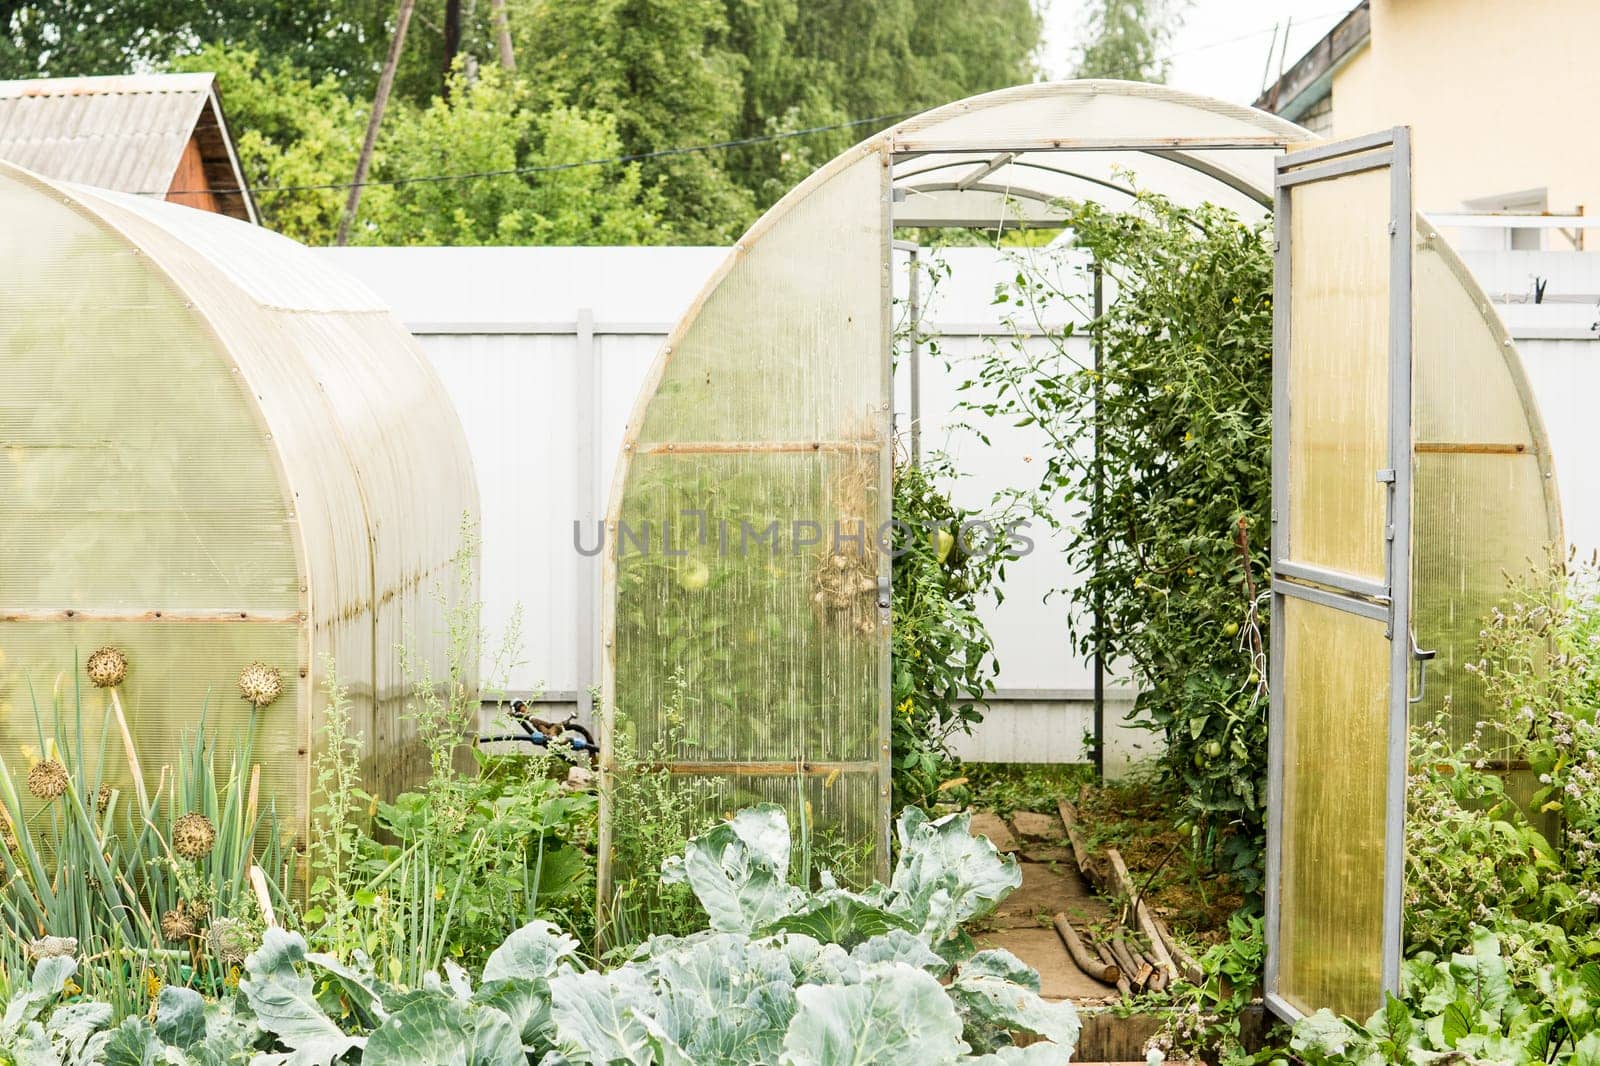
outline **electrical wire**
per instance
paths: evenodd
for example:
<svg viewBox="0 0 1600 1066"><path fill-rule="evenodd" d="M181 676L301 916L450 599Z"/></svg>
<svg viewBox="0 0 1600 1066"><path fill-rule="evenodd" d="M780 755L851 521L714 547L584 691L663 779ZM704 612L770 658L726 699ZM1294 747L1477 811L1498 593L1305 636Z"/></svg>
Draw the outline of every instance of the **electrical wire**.
<svg viewBox="0 0 1600 1066"><path fill-rule="evenodd" d="M152 191L143 191L139 195L166 197L178 195L236 195L247 191L253 196L291 192L346 190L356 187L386 186L390 187L472 180L493 177L551 173L589 167L616 165L770 143L875 124L886 124L921 112L915 111L904 112L794 130L696 145L683 146L597 159L460 173L422 175L389 179L370 179L360 183L341 182L295 185L267 186L249 189L242 187Z"/></svg>
<svg viewBox="0 0 1600 1066"><path fill-rule="evenodd" d="M892 122L919 113L915 110L763 135L587 160L470 172L424 175L387 179L371 179L361 182L336 182L294 185L141 191L138 195L165 197L183 195L236 195L246 192L253 197L293 192L348 190L355 187L398 187L498 177L554 173L589 167L610 166L770 143L875 124ZM1185 49L1160 57L1163 61L1264 35L1274 30L1265 29ZM1311 21L1340 13L1330 12L1325 15L1312 16Z"/></svg>

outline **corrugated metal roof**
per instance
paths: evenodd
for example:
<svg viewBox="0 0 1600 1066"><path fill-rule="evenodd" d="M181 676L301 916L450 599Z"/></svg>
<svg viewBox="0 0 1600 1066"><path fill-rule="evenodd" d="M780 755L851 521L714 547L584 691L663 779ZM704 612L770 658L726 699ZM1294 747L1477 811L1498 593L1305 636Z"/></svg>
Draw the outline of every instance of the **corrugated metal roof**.
<svg viewBox="0 0 1600 1066"><path fill-rule="evenodd" d="M170 186L183 151L213 91L214 74L196 73L0 81L0 157L47 177L132 193L164 194Z"/></svg>

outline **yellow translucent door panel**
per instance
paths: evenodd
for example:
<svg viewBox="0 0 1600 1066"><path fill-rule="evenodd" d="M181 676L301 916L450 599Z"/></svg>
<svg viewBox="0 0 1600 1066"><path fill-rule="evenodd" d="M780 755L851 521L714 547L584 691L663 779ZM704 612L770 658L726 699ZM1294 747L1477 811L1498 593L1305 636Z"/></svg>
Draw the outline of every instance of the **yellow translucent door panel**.
<svg viewBox="0 0 1600 1066"><path fill-rule="evenodd" d="M1388 320L1390 187L1388 170L1380 169L1291 188L1290 245L1292 283L1289 361L1289 489L1294 502L1289 518L1288 551L1293 562L1376 581L1385 580L1386 485L1376 480L1376 471L1388 467L1389 349Z"/></svg>
<svg viewBox="0 0 1600 1066"><path fill-rule="evenodd" d="M879 541L890 515L887 156L874 144L846 153L784 199L748 233L671 337L630 420L608 522L607 726L617 744L672 772L706 818L762 801L782 803L843 875L871 875L888 857L887 611L882 608L889 557ZM602 819L601 902L608 907L612 857L627 874L629 825L615 823L608 805Z"/></svg>
<svg viewBox="0 0 1600 1066"><path fill-rule="evenodd" d="M1287 154L1278 163L1274 445L1273 661L1268 878L1268 1003L1288 1018L1326 1007L1362 1019L1375 1009L1398 976L1405 746L1410 578L1411 284L1409 216L1409 139L1402 130Z"/></svg>
<svg viewBox="0 0 1600 1066"><path fill-rule="evenodd" d="M1375 1007L1381 985L1384 929L1385 828L1388 725L1391 691L1389 668L1390 644L1384 622L1287 596L1282 602L1284 706L1294 708L1283 727L1282 849L1277 944L1279 993L1303 1014L1325 1007L1364 1020Z"/></svg>

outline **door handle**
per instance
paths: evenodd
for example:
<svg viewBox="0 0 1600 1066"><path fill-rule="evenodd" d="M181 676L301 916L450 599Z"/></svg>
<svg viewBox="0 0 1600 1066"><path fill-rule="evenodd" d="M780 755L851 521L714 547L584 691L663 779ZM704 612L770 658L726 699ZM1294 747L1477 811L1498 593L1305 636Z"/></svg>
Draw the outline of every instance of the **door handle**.
<svg viewBox="0 0 1600 1066"><path fill-rule="evenodd" d="M1415 695L1408 694L1408 703L1414 705L1422 702L1425 697L1426 689L1427 663L1437 657L1437 650L1424 650L1420 648L1414 630L1410 630L1409 634L1412 658L1418 663L1418 687Z"/></svg>

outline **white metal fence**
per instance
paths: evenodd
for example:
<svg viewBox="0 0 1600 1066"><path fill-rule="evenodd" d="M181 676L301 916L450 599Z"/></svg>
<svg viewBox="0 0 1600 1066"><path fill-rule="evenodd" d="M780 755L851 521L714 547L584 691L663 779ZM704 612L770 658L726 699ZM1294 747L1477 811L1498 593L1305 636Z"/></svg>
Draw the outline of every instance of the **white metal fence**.
<svg viewBox="0 0 1600 1066"><path fill-rule="evenodd" d="M457 404L473 452L483 505L483 591L487 624L494 633L507 633L520 607L521 627L506 691L587 712L589 687L599 682L599 566L574 548L574 522L593 546L596 520L603 515L622 431L644 375L674 322L727 252L716 248L353 248L321 252L374 288L418 337ZM1600 547L1600 468L1589 461L1596 421L1588 406L1600 389L1600 334L1591 330L1600 291L1600 256L1543 252L1474 252L1467 257L1516 334L1553 440L1569 539L1585 549ZM1002 671L984 725L960 747L970 759L1030 762L1079 761L1092 723L1090 666L1070 648L1064 598L1042 596L1072 580L1059 544L1035 528L1038 550L1009 568L1005 602L986 611ZM1016 272L1008 256L990 249L958 247L941 253L952 269L923 307L923 330L939 334L944 359L921 360L919 412L923 450L947 450L965 476L952 487L958 502L982 506L1001 488L1034 484L1043 441L1034 430L988 424L989 446L955 425L971 417L953 414L964 362L1004 331L992 301L995 284ZM1127 684L1107 679L1108 767L1136 758L1148 735L1117 727L1132 698ZM897 425L908 428L914 402L904 365L897 386Z"/></svg>

